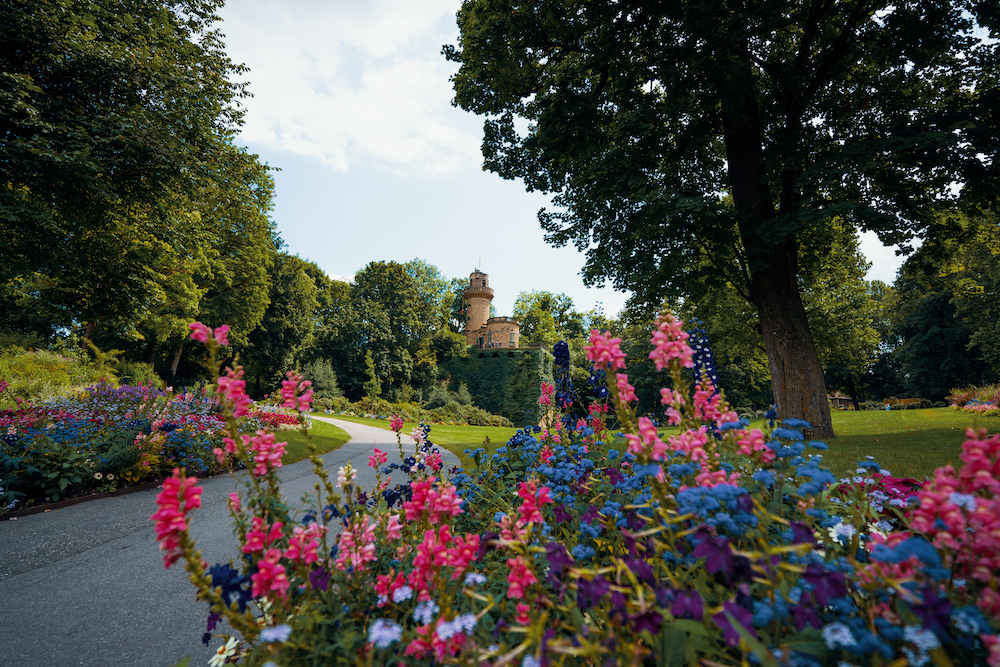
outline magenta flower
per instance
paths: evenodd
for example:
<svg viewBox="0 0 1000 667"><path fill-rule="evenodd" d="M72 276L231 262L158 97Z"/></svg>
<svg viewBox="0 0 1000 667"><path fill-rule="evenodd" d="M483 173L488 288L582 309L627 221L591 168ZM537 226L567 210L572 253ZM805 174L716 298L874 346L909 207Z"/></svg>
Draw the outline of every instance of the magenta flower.
<svg viewBox="0 0 1000 667"><path fill-rule="evenodd" d="M602 334L595 329L591 333L589 346L585 346L587 359L593 362L594 367L602 370L624 369L626 354L620 350L621 339L612 337L610 332L606 331Z"/></svg>

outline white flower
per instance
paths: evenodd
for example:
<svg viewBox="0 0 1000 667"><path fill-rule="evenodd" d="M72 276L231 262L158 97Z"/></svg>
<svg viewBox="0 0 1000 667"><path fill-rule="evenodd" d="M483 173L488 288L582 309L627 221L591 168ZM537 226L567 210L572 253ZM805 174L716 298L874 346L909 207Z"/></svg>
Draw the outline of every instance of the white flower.
<svg viewBox="0 0 1000 667"><path fill-rule="evenodd" d="M233 637L229 637L226 643L218 648L216 655L209 660L209 667L221 667L225 664L227 659L235 654L239 642Z"/></svg>

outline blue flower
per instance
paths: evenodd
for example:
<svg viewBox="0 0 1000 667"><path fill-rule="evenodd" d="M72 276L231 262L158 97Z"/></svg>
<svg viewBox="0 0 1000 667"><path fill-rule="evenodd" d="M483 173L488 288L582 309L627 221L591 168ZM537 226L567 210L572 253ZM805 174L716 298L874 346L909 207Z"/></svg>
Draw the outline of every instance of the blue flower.
<svg viewBox="0 0 1000 667"><path fill-rule="evenodd" d="M293 629L288 624L282 624L277 626L264 628L260 634L260 640L265 643L278 642L283 642L287 641Z"/></svg>
<svg viewBox="0 0 1000 667"><path fill-rule="evenodd" d="M401 639L403 628L398 624L390 620L382 619L377 619L369 629L368 637L368 641L373 644L378 648L387 648L393 643Z"/></svg>
<svg viewBox="0 0 1000 667"><path fill-rule="evenodd" d="M440 611L440 607L433 600L428 600L418 604L413 613L414 619L423 625L427 625L431 623L436 615Z"/></svg>

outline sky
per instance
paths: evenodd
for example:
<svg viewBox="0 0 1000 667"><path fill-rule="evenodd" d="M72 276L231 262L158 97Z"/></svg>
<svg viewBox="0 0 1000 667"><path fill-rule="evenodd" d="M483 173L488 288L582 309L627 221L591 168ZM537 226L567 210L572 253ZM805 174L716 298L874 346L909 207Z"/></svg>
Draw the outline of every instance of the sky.
<svg viewBox="0 0 1000 667"><path fill-rule="evenodd" d="M510 315L519 292L537 290L569 295L580 312L598 308L615 317L629 295L609 288L586 288L580 275L586 257L571 246L556 248L546 243L536 215L549 201L543 194L526 192L521 181L507 181L481 168L482 119L453 106L450 78L458 68L441 55L442 45L458 43L455 16L462 0L231 0L220 12L229 58L250 68L245 77L253 97L244 100L245 122L237 141L277 170L274 220L288 251L317 264L332 278L347 280L373 260L405 262L417 257L437 267L446 278L465 278L477 268L489 275L496 315ZM861 246L872 266L867 278L892 282L901 260L872 235L864 235Z"/></svg>

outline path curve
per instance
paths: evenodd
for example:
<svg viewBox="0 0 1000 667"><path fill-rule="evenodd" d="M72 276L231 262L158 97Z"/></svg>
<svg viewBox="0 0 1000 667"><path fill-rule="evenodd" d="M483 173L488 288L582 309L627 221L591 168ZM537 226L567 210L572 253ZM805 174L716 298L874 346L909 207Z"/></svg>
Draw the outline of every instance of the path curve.
<svg viewBox="0 0 1000 667"><path fill-rule="evenodd" d="M191 666L205 665L219 644L216 638L207 648L198 641L205 630L207 605L194 599L194 591L180 563L165 571L149 517L154 511L158 488L121 496L100 499L0 523L0 666L42 667L70 665L166 667L191 654ZM236 559L239 555L226 503L229 492L238 489L236 474L226 474L202 480L202 508L192 513L191 533L209 564ZM352 439L336 450L320 456L333 479L338 469L349 462L358 473L357 484L366 490L375 486L375 472L367 464L375 446L388 453L390 462L399 457L395 432L328 417L312 417L342 428ZM282 468L280 474L284 496L294 502L312 491L315 480L308 459ZM458 456L441 448L442 459L446 465L458 465ZM403 435L404 452L413 452L413 440ZM393 479L406 479L398 470Z"/></svg>

